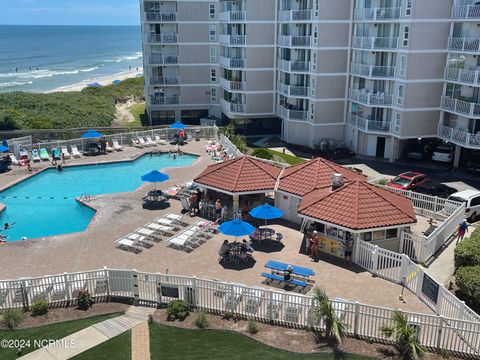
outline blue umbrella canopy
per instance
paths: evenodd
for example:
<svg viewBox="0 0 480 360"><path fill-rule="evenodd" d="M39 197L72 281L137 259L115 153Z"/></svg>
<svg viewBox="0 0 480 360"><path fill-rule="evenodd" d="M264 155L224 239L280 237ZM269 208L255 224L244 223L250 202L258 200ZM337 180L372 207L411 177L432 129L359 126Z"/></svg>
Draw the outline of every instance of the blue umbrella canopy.
<svg viewBox="0 0 480 360"><path fill-rule="evenodd" d="M169 179L169 176L156 170L155 170L151 172L142 176L141 175L141 180L146 182L150 182L154 183L161 182L165 181Z"/></svg>
<svg viewBox="0 0 480 360"><path fill-rule="evenodd" d="M171 125L170 124L170 128L175 129L185 129L187 126L182 123L177 121L178 122L176 122Z"/></svg>
<svg viewBox="0 0 480 360"><path fill-rule="evenodd" d="M93 88L103 87L103 85L97 82L92 83L86 85L89 87L95 87Z"/></svg>
<svg viewBox="0 0 480 360"><path fill-rule="evenodd" d="M9 151L9 148L7 146L1 145L0 146L0 152L5 152Z"/></svg>
<svg viewBox="0 0 480 360"><path fill-rule="evenodd" d="M251 216L260 219L264 219L266 220L279 218L283 216L283 212L279 209L268 204L264 204L259 206L258 206L251 210L249 213Z"/></svg>
<svg viewBox="0 0 480 360"><path fill-rule="evenodd" d="M120 84L121 82L121 80L115 80L111 83L113 84L117 85L115 84Z"/></svg>
<svg viewBox="0 0 480 360"><path fill-rule="evenodd" d="M100 133L93 130L88 130L84 135L83 133L82 138L98 138L103 136L104 135Z"/></svg>
<svg viewBox="0 0 480 360"><path fill-rule="evenodd" d="M252 234L255 230L255 227L250 224L239 219L234 219L236 220L229 221L222 224L218 227L218 231L225 235L232 236L244 236Z"/></svg>

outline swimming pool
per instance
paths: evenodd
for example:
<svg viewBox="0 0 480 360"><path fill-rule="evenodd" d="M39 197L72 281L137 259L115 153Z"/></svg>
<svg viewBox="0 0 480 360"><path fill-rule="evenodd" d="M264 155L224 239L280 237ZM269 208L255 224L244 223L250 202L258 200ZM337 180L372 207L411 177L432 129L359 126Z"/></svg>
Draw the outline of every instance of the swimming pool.
<svg viewBox="0 0 480 360"><path fill-rule="evenodd" d="M83 194L96 195L133 191L143 184L140 177L153 170L174 167L184 167L192 164L198 157L191 155L178 156L174 161L169 154L151 157L147 155L141 157L132 162L127 162L69 167L65 167L62 172L52 169L46 170L0 193L0 202L6 205L6 209L0 216L0 224L17 222L12 228L1 232L7 236L7 242L19 240L23 237L34 238L71 233L86 230L96 212L74 200Z"/></svg>

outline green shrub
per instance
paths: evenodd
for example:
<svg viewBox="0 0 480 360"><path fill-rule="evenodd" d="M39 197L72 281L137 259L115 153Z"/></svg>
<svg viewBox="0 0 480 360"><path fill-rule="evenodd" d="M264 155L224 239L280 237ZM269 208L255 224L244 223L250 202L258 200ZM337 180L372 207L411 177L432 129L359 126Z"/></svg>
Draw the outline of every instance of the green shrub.
<svg viewBox="0 0 480 360"><path fill-rule="evenodd" d="M47 313L48 311L48 303L46 299L41 299L34 302L33 303L30 308L31 311L33 316L43 315Z"/></svg>
<svg viewBox="0 0 480 360"><path fill-rule="evenodd" d="M271 160L273 159L273 155L266 149L261 148L257 148L253 151L252 155L256 157L264 159Z"/></svg>
<svg viewBox="0 0 480 360"><path fill-rule="evenodd" d="M229 311L228 311L224 313L223 318L227 320L231 320L232 319L234 315L233 312Z"/></svg>
<svg viewBox="0 0 480 360"><path fill-rule="evenodd" d="M23 318L23 314L21 310L17 309L10 309L8 310L7 310L2 313L3 321L4 325L9 329L12 330L16 328L21 322Z"/></svg>
<svg viewBox="0 0 480 360"><path fill-rule="evenodd" d="M199 328L203 329L208 327L209 323L205 313L199 312L196 316L195 321L195 325Z"/></svg>
<svg viewBox="0 0 480 360"><path fill-rule="evenodd" d="M458 244L455 249L455 268L458 269L463 266L473 266L480 265L480 230L475 230L470 237L465 239Z"/></svg>
<svg viewBox="0 0 480 360"><path fill-rule="evenodd" d="M386 184L390 181L388 179L384 178L383 178L379 180L378 183L380 185L388 185Z"/></svg>
<svg viewBox="0 0 480 360"><path fill-rule="evenodd" d="M247 325L247 329L248 333L253 335L257 333L258 331L258 324L254 321L251 319L249 319Z"/></svg>
<svg viewBox="0 0 480 360"><path fill-rule="evenodd" d="M176 320L184 320L189 314L189 306L185 301L181 300L174 300L169 303L167 309L167 320L171 321Z"/></svg>
<svg viewBox="0 0 480 360"><path fill-rule="evenodd" d="M475 266L464 266L459 268L456 273L456 284L459 288L460 292L464 297L465 302L471 305L476 306L480 305L480 264Z"/></svg>
<svg viewBox="0 0 480 360"><path fill-rule="evenodd" d="M94 301L89 292L87 289L81 289L78 294L78 308L81 310L88 310L93 305Z"/></svg>

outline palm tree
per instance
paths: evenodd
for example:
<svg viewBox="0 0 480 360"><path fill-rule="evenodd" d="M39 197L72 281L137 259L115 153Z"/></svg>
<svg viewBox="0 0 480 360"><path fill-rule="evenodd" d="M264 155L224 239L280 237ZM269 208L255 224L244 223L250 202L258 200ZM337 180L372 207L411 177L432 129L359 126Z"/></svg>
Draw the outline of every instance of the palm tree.
<svg viewBox="0 0 480 360"><path fill-rule="evenodd" d="M313 288L313 298L316 300L317 304L313 309L313 314L315 318L319 321L323 321L325 328L325 333L328 338L333 342L334 346L340 345L345 336L345 331L347 326L338 316L331 302L323 289L317 288Z"/></svg>
<svg viewBox="0 0 480 360"><path fill-rule="evenodd" d="M407 316L397 309L392 316L392 324L384 324L381 329L383 335L394 340L397 348L404 359L422 359L425 355L426 352L425 348L420 345L416 328L411 324L408 323Z"/></svg>

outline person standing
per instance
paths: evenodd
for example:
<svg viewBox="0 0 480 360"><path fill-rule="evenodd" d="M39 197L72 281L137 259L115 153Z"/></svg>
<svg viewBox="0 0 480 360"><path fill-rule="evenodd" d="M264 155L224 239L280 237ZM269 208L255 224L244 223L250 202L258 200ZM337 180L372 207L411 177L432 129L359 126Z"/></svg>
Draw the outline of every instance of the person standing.
<svg viewBox="0 0 480 360"><path fill-rule="evenodd" d="M220 199L217 199L215 203L215 220L217 220L221 218L222 205L220 201Z"/></svg>
<svg viewBox="0 0 480 360"><path fill-rule="evenodd" d="M316 261L318 260L318 255L319 239L318 232L315 230L312 235L310 239L310 244L311 254L312 258Z"/></svg>
<svg viewBox="0 0 480 360"><path fill-rule="evenodd" d="M351 266L351 261L353 249L354 242L351 236L351 234L349 238L348 235L345 244L345 260L349 266L350 264Z"/></svg>
<svg viewBox="0 0 480 360"><path fill-rule="evenodd" d="M200 204L203 198L203 193L198 187L196 190L196 203L197 215L200 211Z"/></svg>
<svg viewBox="0 0 480 360"><path fill-rule="evenodd" d="M465 235L468 231L468 226L469 226L466 219L462 219L464 220L457 226L457 237L456 244L457 244L461 241L462 241Z"/></svg>

